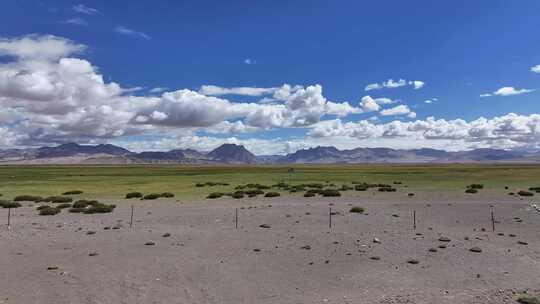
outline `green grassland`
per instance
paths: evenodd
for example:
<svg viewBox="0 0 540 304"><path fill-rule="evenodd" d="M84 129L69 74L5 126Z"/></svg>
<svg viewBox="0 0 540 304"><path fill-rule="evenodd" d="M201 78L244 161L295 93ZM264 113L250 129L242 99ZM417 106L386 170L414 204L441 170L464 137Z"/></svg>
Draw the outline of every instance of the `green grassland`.
<svg viewBox="0 0 540 304"><path fill-rule="evenodd" d="M540 186L540 165L297 165L293 166L295 173L288 174L289 166L222 166L218 167L198 166L157 165L154 166L0 166L0 193L5 198L11 198L17 195L28 194L44 196L55 195L71 190L82 190L89 196L112 198L122 198L127 192L138 191L145 193L156 192L172 192L179 198L204 198L208 193L216 191L231 191L236 185L249 183L272 184L283 181L293 184L328 181L339 185L356 181L372 183L391 183L399 180L411 191L463 191L467 185L474 183L483 183L487 190L498 189L503 193L505 185L513 189ZM195 187L195 183L224 182L231 186Z"/></svg>

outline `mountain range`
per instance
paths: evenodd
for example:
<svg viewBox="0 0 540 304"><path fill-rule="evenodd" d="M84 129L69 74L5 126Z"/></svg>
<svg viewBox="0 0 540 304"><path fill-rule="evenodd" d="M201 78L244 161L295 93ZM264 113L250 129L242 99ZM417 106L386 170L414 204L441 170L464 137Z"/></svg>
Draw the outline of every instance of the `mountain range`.
<svg viewBox="0 0 540 304"><path fill-rule="evenodd" d="M482 162L519 162L536 163L540 162L540 152L493 149L476 149L467 151L451 152L427 148L406 150L385 148L359 148L348 150L340 150L334 147L319 147L304 149L285 155L271 155L257 156L247 150L244 146L232 144L224 144L209 152L202 152L191 149L180 149L163 152L150 151L137 153L111 144L89 145L82 145L75 143L68 143L53 147L0 150L0 164L168 164L312 164L408 163L459 163Z"/></svg>

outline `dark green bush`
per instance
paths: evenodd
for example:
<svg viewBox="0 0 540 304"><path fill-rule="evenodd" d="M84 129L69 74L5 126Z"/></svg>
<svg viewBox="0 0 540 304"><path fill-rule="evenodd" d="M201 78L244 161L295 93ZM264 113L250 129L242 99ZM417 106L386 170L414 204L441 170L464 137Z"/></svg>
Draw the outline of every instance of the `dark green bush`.
<svg viewBox="0 0 540 304"><path fill-rule="evenodd" d="M472 185L468 185L467 188L474 189L483 189L484 187L484 185L482 184L470 184Z"/></svg>
<svg viewBox="0 0 540 304"><path fill-rule="evenodd" d="M3 200L0 200L0 207L8 209L9 208L18 208L22 206L20 203L16 202L7 201Z"/></svg>
<svg viewBox="0 0 540 304"><path fill-rule="evenodd" d="M214 193L210 193L207 197L209 199L214 199L221 198L224 194L220 192L212 192Z"/></svg>
<svg viewBox="0 0 540 304"><path fill-rule="evenodd" d="M532 191L539 193L540 193L540 187L532 187L527 190Z"/></svg>
<svg viewBox="0 0 540 304"><path fill-rule="evenodd" d="M478 193L478 190L474 188L469 188L465 190L465 193L474 194L474 193Z"/></svg>
<svg viewBox="0 0 540 304"><path fill-rule="evenodd" d="M304 197L315 197L316 195L316 193L311 192L307 191L309 192L304 193Z"/></svg>
<svg viewBox="0 0 540 304"><path fill-rule="evenodd" d="M138 198L142 198L143 196L143 194L139 192L129 192L131 193L127 193L125 197L127 199Z"/></svg>
<svg viewBox="0 0 540 304"><path fill-rule="evenodd" d="M70 191L65 192L61 195L78 195L83 193L83 191L79 190L72 190Z"/></svg>
<svg viewBox="0 0 540 304"><path fill-rule="evenodd" d="M41 210L48 208L51 208L51 206L46 205L42 205L36 208L38 211Z"/></svg>
<svg viewBox="0 0 540 304"><path fill-rule="evenodd" d="M521 196L533 196L535 195L531 192L522 190L518 192L518 195Z"/></svg>
<svg viewBox="0 0 540 304"><path fill-rule="evenodd" d="M38 201L40 202L44 202L59 203L69 203L73 201L73 199L69 197L59 196L51 196L42 199Z"/></svg>
<svg viewBox="0 0 540 304"><path fill-rule="evenodd" d="M321 191L321 195L324 197L337 197L341 196L341 194L338 190L330 189L326 189Z"/></svg>
<svg viewBox="0 0 540 304"><path fill-rule="evenodd" d="M378 190L380 192L394 192L398 191L396 189L391 187L392 186L385 186L383 187L379 187Z"/></svg>
<svg viewBox="0 0 540 304"><path fill-rule="evenodd" d="M232 198L239 199L244 198L244 192L242 191L237 191L232 194Z"/></svg>
<svg viewBox="0 0 540 304"><path fill-rule="evenodd" d="M106 213L109 213L113 211L116 206L115 205L111 205L103 204L99 203L99 204L92 205L84 210L83 213L86 214Z"/></svg>
<svg viewBox="0 0 540 304"><path fill-rule="evenodd" d="M369 187L365 184L356 184L358 185L354 185L356 186L354 187L356 191L366 191L368 188Z"/></svg>
<svg viewBox="0 0 540 304"><path fill-rule="evenodd" d="M63 203L58 205L57 204L56 208L61 209L70 208L72 205L68 203Z"/></svg>
<svg viewBox="0 0 540 304"><path fill-rule="evenodd" d="M57 214L61 212L61 210L57 208L53 207L48 207L50 208L46 208L39 210L39 215L44 216L56 215Z"/></svg>
<svg viewBox="0 0 540 304"><path fill-rule="evenodd" d="M157 199L161 197L161 194L153 193L149 194L148 194L143 197L144 200L153 200Z"/></svg>
<svg viewBox="0 0 540 304"><path fill-rule="evenodd" d="M346 191L353 190L354 188L348 185L342 185L340 189L338 190L341 191Z"/></svg>
<svg viewBox="0 0 540 304"><path fill-rule="evenodd" d="M202 183L198 183L194 186L199 187L203 187L206 185Z"/></svg>
<svg viewBox="0 0 540 304"><path fill-rule="evenodd" d="M43 198L39 196L25 195L19 195L21 196L16 196L14 199L14 201L29 201L36 202L41 200Z"/></svg>
<svg viewBox="0 0 540 304"><path fill-rule="evenodd" d="M164 194L163 192L160 196L164 198L173 198L175 195L174 194L169 192L165 192Z"/></svg>
<svg viewBox="0 0 540 304"><path fill-rule="evenodd" d="M68 212L73 213L81 213L85 211L85 208L81 208L79 207L77 208L70 208L68 211Z"/></svg>
<svg viewBox="0 0 540 304"><path fill-rule="evenodd" d="M356 207L352 207L349 211L351 213L362 213L366 210L362 207L354 206Z"/></svg>
<svg viewBox="0 0 540 304"><path fill-rule="evenodd" d="M517 300L518 303L523 304L540 304L540 299L535 297L529 296L520 296Z"/></svg>
<svg viewBox="0 0 540 304"><path fill-rule="evenodd" d="M280 195L280 193L276 192L269 192L265 194L265 197L279 197Z"/></svg>

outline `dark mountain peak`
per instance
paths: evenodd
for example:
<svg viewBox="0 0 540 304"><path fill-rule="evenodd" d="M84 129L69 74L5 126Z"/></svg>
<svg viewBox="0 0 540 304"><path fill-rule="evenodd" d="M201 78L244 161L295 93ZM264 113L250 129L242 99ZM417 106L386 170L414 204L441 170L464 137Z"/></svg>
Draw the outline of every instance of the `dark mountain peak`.
<svg viewBox="0 0 540 304"><path fill-rule="evenodd" d="M86 154L90 155L95 154L106 154L118 156L122 155L126 155L131 153L130 151L120 147L113 145L109 144L91 145L80 145L76 143L66 143L55 147L43 147L38 149L37 158L59 157L63 157L74 156L80 154Z"/></svg>
<svg viewBox="0 0 540 304"><path fill-rule="evenodd" d="M206 155L211 158L218 161L230 163L256 163L256 157L242 145L230 144L223 144Z"/></svg>

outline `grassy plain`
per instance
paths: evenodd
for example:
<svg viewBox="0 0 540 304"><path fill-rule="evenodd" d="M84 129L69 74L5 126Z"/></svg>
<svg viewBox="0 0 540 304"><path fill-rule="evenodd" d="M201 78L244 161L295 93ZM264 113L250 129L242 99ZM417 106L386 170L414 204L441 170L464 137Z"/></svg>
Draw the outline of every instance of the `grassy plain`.
<svg viewBox="0 0 540 304"><path fill-rule="evenodd" d="M408 191L446 191L463 191L470 183L483 183L487 191L499 191L504 194L504 187L508 185L511 190L540 186L540 165L457 165L294 165L294 173L288 174L289 166L222 166L218 167L162 165L148 166L0 166L0 193L6 198L23 194L42 195L57 195L69 190L83 190L89 196L113 198L121 198L129 191L139 191L144 193L157 192L172 192L179 198L203 198L209 193L215 191L229 191L239 184L251 183L272 184L283 181L294 184L329 181L338 185L355 181L374 183L391 183L398 180L408 187ZM195 183L226 182L231 186L195 187Z"/></svg>

